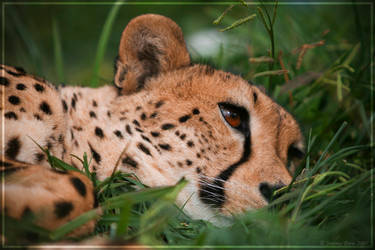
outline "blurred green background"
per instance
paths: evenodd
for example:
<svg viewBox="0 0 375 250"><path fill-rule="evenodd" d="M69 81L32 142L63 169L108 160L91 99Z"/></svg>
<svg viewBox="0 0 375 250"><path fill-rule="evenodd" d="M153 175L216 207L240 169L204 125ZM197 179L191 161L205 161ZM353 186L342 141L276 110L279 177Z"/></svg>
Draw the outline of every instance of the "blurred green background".
<svg viewBox="0 0 375 250"><path fill-rule="evenodd" d="M165 244L224 244L325 245L341 245L368 246L373 243L372 208L370 194L373 190L373 120L373 79L371 74L373 46L371 15L374 5L346 1L315 4L311 2L280 2L276 12L271 39L262 21L261 12L267 17L266 12L272 19L275 8L272 2L244 4L240 1L231 3L197 2L188 4L168 3L126 2L116 12L112 4L66 3L55 4L9 3L4 6L5 34L5 64L23 67L27 72L44 77L51 82L92 86L113 83L113 65L122 31L131 18L146 13L155 13L168 16L182 27L193 62L210 64L220 69L233 72L258 85L264 86L270 96L292 113L300 123L308 146L307 155L295 175L299 174L305 167L304 177L321 176L317 184L313 177L302 187L297 187L289 197L289 204L279 212L262 211L258 214L249 213L237 221L232 228L219 229L201 222L197 222L184 218L174 222L167 218L164 227L145 232L146 243L160 243L160 233ZM218 31L252 14L258 16L239 26L224 32ZM273 63L248 61L260 57L272 57ZM232 3L234 5L217 25L213 23ZM107 43L98 44L104 32L108 35ZM113 14L113 25L106 26L109 14ZM274 72L285 68L287 75ZM305 44L306 50L302 57L301 50ZM272 56L271 40L275 45ZM181 226L181 220L187 225Z"/></svg>

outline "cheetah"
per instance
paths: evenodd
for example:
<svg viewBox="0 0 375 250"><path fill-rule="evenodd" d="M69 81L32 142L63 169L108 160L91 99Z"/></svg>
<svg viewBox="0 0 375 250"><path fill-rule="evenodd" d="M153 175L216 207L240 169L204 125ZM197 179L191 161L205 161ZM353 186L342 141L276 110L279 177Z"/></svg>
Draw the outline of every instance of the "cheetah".
<svg viewBox="0 0 375 250"><path fill-rule="evenodd" d="M2 65L0 82L2 99L1 110L2 171L5 175L2 193L7 214L18 219L26 212L44 211L44 215L39 224L49 229L54 229L84 212L96 207L92 184L87 177L74 171L62 172L50 168L46 157L39 147L48 148L50 153L77 168L82 168L80 161L71 155L81 156L85 153L93 159L89 170L102 180L111 175L118 160L117 170L134 174L147 186L154 187L174 185L183 177L189 182L179 194L176 203L184 206L184 211L194 219L201 219L216 222L219 215L226 216L260 208L268 204L274 190L291 183L292 178L286 162L303 156L303 138L298 124L291 114L277 104L262 91L239 76L204 65L192 64L180 27L169 18L154 14L147 14L132 19L122 33L115 65L114 85L95 88L66 86L56 86L40 78L27 74L23 69ZM93 227L92 222L80 231L90 231Z"/></svg>

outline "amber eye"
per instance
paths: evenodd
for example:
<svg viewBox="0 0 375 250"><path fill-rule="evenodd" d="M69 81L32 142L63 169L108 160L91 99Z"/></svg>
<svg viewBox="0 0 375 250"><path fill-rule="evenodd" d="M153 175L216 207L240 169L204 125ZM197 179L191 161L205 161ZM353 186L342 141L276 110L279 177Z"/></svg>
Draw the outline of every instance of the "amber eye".
<svg viewBox="0 0 375 250"><path fill-rule="evenodd" d="M234 111L225 109L221 111L224 118L229 125L233 127L238 127L241 123L241 119L239 115Z"/></svg>
<svg viewBox="0 0 375 250"><path fill-rule="evenodd" d="M241 107L228 103L219 103L219 107L222 115L225 121L232 127L238 129L242 131L243 130L248 126L248 122L249 116L247 111L245 108Z"/></svg>

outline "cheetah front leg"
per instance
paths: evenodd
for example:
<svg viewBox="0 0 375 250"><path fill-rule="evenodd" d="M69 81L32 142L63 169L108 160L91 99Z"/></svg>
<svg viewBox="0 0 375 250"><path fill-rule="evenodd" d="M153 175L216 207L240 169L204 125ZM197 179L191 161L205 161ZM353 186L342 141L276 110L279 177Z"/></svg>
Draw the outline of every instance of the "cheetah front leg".
<svg viewBox="0 0 375 250"><path fill-rule="evenodd" d="M38 165L34 165L4 158L1 162L1 166L0 171L4 177L1 184L1 190L0 194L3 206L2 210L6 215L19 220L28 214L32 214L34 219L35 224L49 230L53 230L70 221L82 214L96 207L97 203L95 197L93 184L86 176L76 171L62 171ZM91 220L73 231L69 236L75 236L87 234L93 231L95 224L95 220Z"/></svg>

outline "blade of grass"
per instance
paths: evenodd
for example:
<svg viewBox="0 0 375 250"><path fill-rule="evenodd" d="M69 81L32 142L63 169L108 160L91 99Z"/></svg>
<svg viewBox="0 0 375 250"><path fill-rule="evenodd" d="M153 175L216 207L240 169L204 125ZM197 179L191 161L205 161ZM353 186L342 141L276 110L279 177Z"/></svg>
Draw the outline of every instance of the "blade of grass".
<svg viewBox="0 0 375 250"><path fill-rule="evenodd" d="M371 175L371 171L366 171L365 173L361 174L358 178L350 180L348 181L351 182L349 185L338 192L333 196L326 199L318 205L311 209L312 210L306 211L300 215L299 219L302 220L309 216L310 216L324 207L329 203L335 199L340 195L344 193L351 188L356 185L360 183Z"/></svg>
<svg viewBox="0 0 375 250"><path fill-rule="evenodd" d="M225 31L230 30L239 26L255 18L256 16L256 14L251 14L253 15L250 15L244 18L242 18L236 21L229 26L225 28L219 30L220 32L224 32Z"/></svg>
<svg viewBox="0 0 375 250"><path fill-rule="evenodd" d="M176 189L176 186L180 187L181 183L185 183L186 185L186 181L181 181L175 186L164 187L152 188L148 188L143 190L126 193L108 199L100 205L108 209L117 208L121 207L123 205L123 201L126 199L132 202L136 203L149 200L154 199L167 194L168 193Z"/></svg>
<svg viewBox="0 0 375 250"><path fill-rule="evenodd" d="M15 27L15 29L19 34L23 42L26 47L29 54L30 61L31 61L33 65L35 65L38 74L40 75L44 75L44 71L43 69L41 53L37 43L35 41L31 34L26 27L26 25L20 20L25 20L19 16L18 12L11 8L8 10L10 15L9 15L12 21L12 22L9 23L13 23ZM6 62L1 62L4 63Z"/></svg>
<svg viewBox="0 0 375 250"><path fill-rule="evenodd" d="M52 30L53 32L53 40L55 60L55 65L58 78L58 81L63 82L64 82L64 73L63 58L61 41L59 29L58 24L55 18L53 20Z"/></svg>
<svg viewBox="0 0 375 250"><path fill-rule="evenodd" d="M121 211L119 216L119 220L117 223L117 227L116 236L119 237L123 235L127 235L128 233L128 226L130 221L131 213L131 209L133 204L128 200L124 200L124 204L121 209Z"/></svg>
<svg viewBox="0 0 375 250"><path fill-rule="evenodd" d="M122 1L117 1L113 6L110 11L104 24L96 52L96 56L94 61L93 74L90 86L94 87L98 86L99 80L99 71L100 65L102 61L106 50L109 37L114 21L121 6L119 3Z"/></svg>
<svg viewBox="0 0 375 250"><path fill-rule="evenodd" d="M77 228L83 225L91 220L98 218L100 215L100 209L95 209L88 211L75 218L71 221L61 226L55 230L56 231L51 232L50 237L52 240L59 240L65 235Z"/></svg>
<svg viewBox="0 0 375 250"><path fill-rule="evenodd" d="M336 140L348 123L344 122L338 130L325 149L314 167L308 174L308 178L311 178L312 175L318 171L320 165L319 164L327 153L330 148L332 145ZM307 195L307 192L313 187L308 183L310 182L306 182L304 186L301 190L299 196L297 200L296 205L292 214L292 221L295 221L297 217L299 211L303 202L303 198ZM314 184L314 179L313 182Z"/></svg>
<svg viewBox="0 0 375 250"><path fill-rule="evenodd" d="M213 21L213 24L217 25L221 23L222 20L225 16L234 6L235 5L231 5L226 9L225 10L218 18Z"/></svg>

